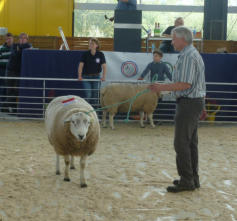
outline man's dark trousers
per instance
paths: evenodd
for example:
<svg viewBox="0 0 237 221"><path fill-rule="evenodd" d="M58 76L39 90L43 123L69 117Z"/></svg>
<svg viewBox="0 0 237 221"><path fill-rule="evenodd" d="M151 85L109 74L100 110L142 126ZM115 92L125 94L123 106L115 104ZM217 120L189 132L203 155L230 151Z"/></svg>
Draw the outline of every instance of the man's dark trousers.
<svg viewBox="0 0 237 221"><path fill-rule="evenodd" d="M204 108L204 98L184 98L186 97L177 99L176 113L175 118L175 132L174 145L176 153L176 162L178 173L180 177L180 184L185 185L194 185L194 182L199 182L198 169L198 135L197 131L199 119Z"/></svg>

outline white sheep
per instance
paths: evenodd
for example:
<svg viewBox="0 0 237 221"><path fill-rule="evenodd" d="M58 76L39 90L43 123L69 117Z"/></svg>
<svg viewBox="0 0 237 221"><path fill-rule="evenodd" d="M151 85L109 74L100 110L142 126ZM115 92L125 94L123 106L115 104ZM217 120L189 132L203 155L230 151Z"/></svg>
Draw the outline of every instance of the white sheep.
<svg viewBox="0 0 237 221"><path fill-rule="evenodd" d="M60 174L59 161L59 155L64 156L65 166L65 172L64 181L70 181L69 174L69 163L71 169L74 169L74 160L73 156L80 156L80 183L81 187L87 187L85 179L84 172L86 161L87 156L91 155L96 149L99 140L100 134L100 128L98 119L96 113L90 104L89 104L83 99L77 96L70 95L68 96L64 96L58 97L52 100L49 104L46 110L45 119L46 130L50 144L53 146L57 156L56 167L56 174Z"/></svg>
<svg viewBox="0 0 237 221"><path fill-rule="evenodd" d="M103 110L102 125L106 128L106 116L109 111L109 123L111 128L114 129L114 122L113 118L117 112L122 113L128 113L130 102L118 105L112 105L117 103L121 103L135 96L139 93L147 89L147 84L121 83L113 83L106 86L100 90L100 103L102 108L106 106L111 106L107 109ZM136 99L132 105L131 112L139 112L140 116L140 125L143 129L144 125L143 118L144 120L144 112L148 114L148 118L150 122L151 127L154 128L155 126L153 122L153 113L157 106L159 97L159 93L154 93L150 91L143 94Z"/></svg>

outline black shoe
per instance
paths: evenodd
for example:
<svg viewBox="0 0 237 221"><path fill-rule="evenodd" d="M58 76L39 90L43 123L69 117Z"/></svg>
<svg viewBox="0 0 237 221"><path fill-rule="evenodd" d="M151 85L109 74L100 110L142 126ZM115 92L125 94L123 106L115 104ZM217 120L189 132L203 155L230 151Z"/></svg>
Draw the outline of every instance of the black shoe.
<svg viewBox="0 0 237 221"><path fill-rule="evenodd" d="M200 184L199 181L195 180L194 181L195 188L200 188ZM175 185L179 185L180 180L174 180L173 183Z"/></svg>
<svg viewBox="0 0 237 221"><path fill-rule="evenodd" d="M194 185L186 186L178 184L179 185L169 186L167 188L167 192L178 193L178 192L187 191L191 191L195 190L195 186Z"/></svg>

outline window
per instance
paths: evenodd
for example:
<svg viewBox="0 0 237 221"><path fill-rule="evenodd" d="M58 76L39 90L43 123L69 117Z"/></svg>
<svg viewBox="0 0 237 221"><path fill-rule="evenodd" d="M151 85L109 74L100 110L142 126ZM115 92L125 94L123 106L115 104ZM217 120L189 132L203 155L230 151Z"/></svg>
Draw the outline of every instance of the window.
<svg viewBox="0 0 237 221"><path fill-rule="evenodd" d="M227 23L227 40L233 40L237 41L237 14L228 14Z"/></svg>
<svg viewBox="0 0 237 221"><path fill-rule="evenodd" d="M237 1L235 0L228 0L228 4L229 8L231 6L237 6Z"/></svg>
<svg viewBox="0 0 237 221"><path fill-rule="evenodd" d="M188 5L199 6L203 6L204 4L204 0L141 0L141 4L145 4L162 5Z"/></svg>
<svg viewBox="0 0 237 221"><path fill-rule="evenodd" d="M159 22L161 26L163 32L168 26L173 25L175 18L179 17L183 17L186 25L192 29L196 28L196 31L203 31L203 19L204 17L203 12L204 0L137 0L138 6L141 10L143 6L147 8L143 10L143 17L142 24L146 29L150 29L153 31L155 22ZM113 24L107 20L106 21L104 16L112 17L114 13L113 10L118 0L75 0L74 36L87 37L95 36L96 37L113 37ZM228 14L227 27L227 40L237 40L237 8L232 6L237 6L237 0L228 0L229 10L231 9L231 13ZM142 31L142 37L146 37L146 33ZM94 3L89 6L82 3ZM178 7L174 7L177 5ZM164 8L158 7L160 6Z"/></svg>
<svg viewBox="0 0 237 221"><path fill-rule="evenodd" d="M97 10L99 11L93 10L75 10L74 17L74 36L77 37L93 37L91 36L98 37L113 37L113 23L107 20L105 20L105 13L108 17L112 17L114 13L114 11L105 11Z"/></svg>

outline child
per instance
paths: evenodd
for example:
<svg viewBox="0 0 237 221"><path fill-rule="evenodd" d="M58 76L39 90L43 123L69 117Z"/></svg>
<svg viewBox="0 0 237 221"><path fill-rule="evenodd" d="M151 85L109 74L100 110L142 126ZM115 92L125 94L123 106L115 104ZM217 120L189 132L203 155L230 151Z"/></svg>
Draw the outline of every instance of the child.
<svg viewBox="0 0 237 221"><path fill-rule="evenodd" d="M106 73L106 63L104 53L99 51L99 41L95 38L91 38L89 41L89 50L85 52L82 56L79 66L78 71L78 79L80 82L83 78L88 79L93 79L96 81L83 81L83 86L85 90L86 99L92 103L98 99L98 92L100 84L101 83L97 80L105 81ZM100 73L103 68L103 74L101 79L100 77Z"/></svg>
<svg viewBox="0 0 237 221"><path fill-rule="evenodd" d="M153 78L156 78L156 81L164 81L165 79L165 74L171 82L172 78L172 77L170 72L166 64L161 61L162 57L163 57L163 53L159 50L155 50L153 53L153 62L149 63L146 68L143 72L141 76L137 79L139 80L143 80L146 75L150 72L150 79L152 82ZM156 75L157 75L157 77L153 77Z"/></svg>

